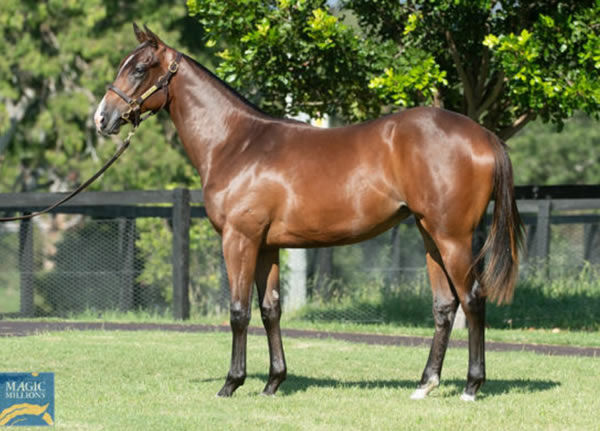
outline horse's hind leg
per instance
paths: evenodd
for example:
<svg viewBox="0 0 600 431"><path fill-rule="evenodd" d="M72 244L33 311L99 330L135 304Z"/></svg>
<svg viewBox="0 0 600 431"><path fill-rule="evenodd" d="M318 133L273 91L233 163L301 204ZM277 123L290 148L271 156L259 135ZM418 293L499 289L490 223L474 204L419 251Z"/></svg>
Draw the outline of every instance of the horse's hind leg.
<svg viewBox="0 0 600 431"><path fill-rule="evenodd" d="M471 271L473 260L471 243L472 239L472 231L463 235L457 235L452 237L436 235L435 242L438 248L448 280L454 292L458 298L467 318L469 329L469 364L466 389L461 398L466 401L474 401L476 392L485 381L485 347L484 343L485 317L485 298L481 296L479 289L473 289L473 277Z"/></svg>
<svg viewBox="0 0 600 431"><path fill-rule="evenodd" d="M477 286L470 291L460 292L461 303L468 321L469 331L469 365L467 379L467 384L464 392L460 398L465 401L474 401L476 393L485 381L485 339L484 335L485 327L485 297L480 296L480 291Z"/></svg>
<svg viewBox="0 0 600 431"><path fill-rule="evenodd" d="M231 396L236 389L244 383L246 375L246 362L247 330L250 319L252 287L255 273L258 245L241 233L232 229L228 229L223 231L223 251L228 273L231 293L230 308L230 321L233 337L230 369L224 385L217 395L225 397Z"/></svg>
<svg viewBox="0 0 600 431"><path fill-rule="evenodd" d="M443 267L440 254L435 244L429 235L418 221L418 225L423 237L427 253L427 267L433 295L433 313L435 325L435 331L429 355L419 386L411 395L411 399L423 399L434 389L439 385L443 363L455 315L458 305L458 300L455 293L452 289Z"/></svg>
<svg viewBox="0 0 600 431"><path fill-rule="evenodd" d="M280 298L279 265L279 250L260 251L258 258L255 277L257 285L261 317L267 334L270 360L269 377L263 392L264 395L274 395L280 384L286 379L286 366L280 330L280 319L281 315Z"/></svg>

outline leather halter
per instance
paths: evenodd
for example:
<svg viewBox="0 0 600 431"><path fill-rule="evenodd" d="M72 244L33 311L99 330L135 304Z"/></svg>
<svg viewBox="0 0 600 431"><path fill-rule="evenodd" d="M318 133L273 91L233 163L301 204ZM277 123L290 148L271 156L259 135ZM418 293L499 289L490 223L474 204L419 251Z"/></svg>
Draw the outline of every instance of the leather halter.
<svg viewBox="0 0 600 431"><path fill-rule="evenodd" d="M179 66L182 56L182 54L178 52L174 61L169 64L167 73L159 78L157 82L136 99L130 97L117 87L111 84L107 86L107 90L112 91L124 100L129 105L129 109L125 112L121 114L121 118L126 122L130 123L135 127L136 127L149 116L155 114L165 106L168 100L168 84L173 75L178 71ZM165 99L162 105L156 110L148 112L146 115L142 116L141 113L142 104L152 95L161 89L165 91Z"/></svg>

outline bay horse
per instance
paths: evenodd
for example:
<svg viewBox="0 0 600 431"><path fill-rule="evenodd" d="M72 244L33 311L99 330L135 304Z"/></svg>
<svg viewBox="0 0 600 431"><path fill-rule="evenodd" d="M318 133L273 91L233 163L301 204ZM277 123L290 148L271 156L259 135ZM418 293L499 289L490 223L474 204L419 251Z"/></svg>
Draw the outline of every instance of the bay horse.
<svg viewBox="0 0 600 431"><path fill-rule="evenodd" d="M484 323L486 298L500 302L511 300L518 270L518 253L523 227L515 204L512 168L505 145L492 133L466 117L449 111L426 107L414 108L363 123L339 128L321 129L298 121L274 118L260 111L196 61L166 45L146 27L133 26L139 45L121 61L117 75L93 116L100 134L115 134L126 121L138 125L141 113L167 109L189 158L201 177L207 217L221 236L230 287L230 322L233 338L230 368L219 396L229 397L245 381L247 332L251 309L252 286L256 283L262 320L267 334L270 359L269 376L263 394L273 395L287 375L280 330L280 249L350 244L371 238L413 214L424 241L428 273L432 289L435 330L427 363L413 398L424 398L438 385L455 313L460 302L468 319L469 359L466 387L461 398L471 402L485 379ZM495 200L491 229L480 255L473 256L471 239L491 199ZM476 269L487 254L488 261L483 272Z"/></svg>

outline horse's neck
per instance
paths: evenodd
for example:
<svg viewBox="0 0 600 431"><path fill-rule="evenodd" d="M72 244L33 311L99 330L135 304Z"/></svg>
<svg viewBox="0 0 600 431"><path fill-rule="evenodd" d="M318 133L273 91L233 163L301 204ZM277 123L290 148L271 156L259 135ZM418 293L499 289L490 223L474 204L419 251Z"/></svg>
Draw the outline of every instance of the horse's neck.
<svg viewBox="0 0 600 431"><path fill-rule="evenodd" d="M262 114L244 102L226 86L205 70L188 59L183 59L184 64L179 70L177 78L172 81L172 100L168 110L177 129L179 136L190 159L200 174L204 186L208 183L215 170L219 169L219 163L222 153L230 151L241 143L246 141L251 130L255 130L256 123L264 121Z"/></svg>

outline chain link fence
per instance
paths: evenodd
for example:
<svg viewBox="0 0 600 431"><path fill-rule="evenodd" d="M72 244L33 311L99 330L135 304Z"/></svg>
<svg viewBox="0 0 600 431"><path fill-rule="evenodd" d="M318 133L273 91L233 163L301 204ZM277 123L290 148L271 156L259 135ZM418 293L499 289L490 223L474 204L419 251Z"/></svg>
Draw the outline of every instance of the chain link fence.
<svg viewBox="0 0 600 431"><path fill-rule="evenodd" d="M8 223L0 226L0 314L18 314L22 311L21 298L22 285L29 284L33 290L33 314L37 316L70 316L85 313L102 313L108 311L140 311L161 315L170 313L173 299L172 244L172 219L153 218L133 219L124 218L100 219L62 214L57 216L43 216L30 223ZM228 308L228 285L221 280L222 276L219 239L206 219L194 219L190 229L192 240L190 244L190 301L195 314L207 315L224 313ZM22 238L32 234L32 263L23 255Z"/></svg>
<svg viewBox="0 0 600 431"><path fill-rule="evenodd" d="M0 315L7 315L66 316L136 311L159 315L171 315L173 308L173 289L172 220L168 218L97 218L75 214L56 214L37 218L32 222L0 223ZM431 298L422 240L414 221L410 220L371 240L351 246L309 250L305 253L304 296L301 306L286 310L287 317L312 321L391 322L409 325L432 325ZM600 260L600 217L595 209L552 212L545 232L538 213L524 213L528 235L521 270L521 283L524 290L546 289L558 280L576 280L584 272L591 281ZM189 301L192 318L213 318L220 323L228 317L229 291L219 238L206 218L192 218L190 229ZM282 251L282 298L285 306L295 287L289 252ZM527 317L507 317L499 311L497 319L502 325L528 326ZM33 304L25 305L28 290L33 290Z"/></svg>
<svg viewBox="0 0 600 431"><path fill-rule="evenodd" d="M172 249L172 224L170 219L152 218L128 219L98 219L76 215L41 216L33 222L0 224L0 314L18 315L21 311L21 287L25 284L33 288L33 316L70 316L86 313L99 315L107 311L143 311L152 314L170 314L173 296ZM399 286L408 283L424 291L412 291L422 296L427 288L423 248L416 226L402 225L372 240L353 246L308 250L306 254L306 305L296 315L309 320L340 320L360 322L379 322L385 319L380 305L385 297L399 295ZM229 289L219 239L207 219L193 219L190 229L190 263L189 296L192 316L222 316L229 312ZM286 302L291 286L288 252L282 250L282 301ZM23 239L32 235L32 263L23 256ZM329 260L328 268L321 267L324 260Z"/></svg>

